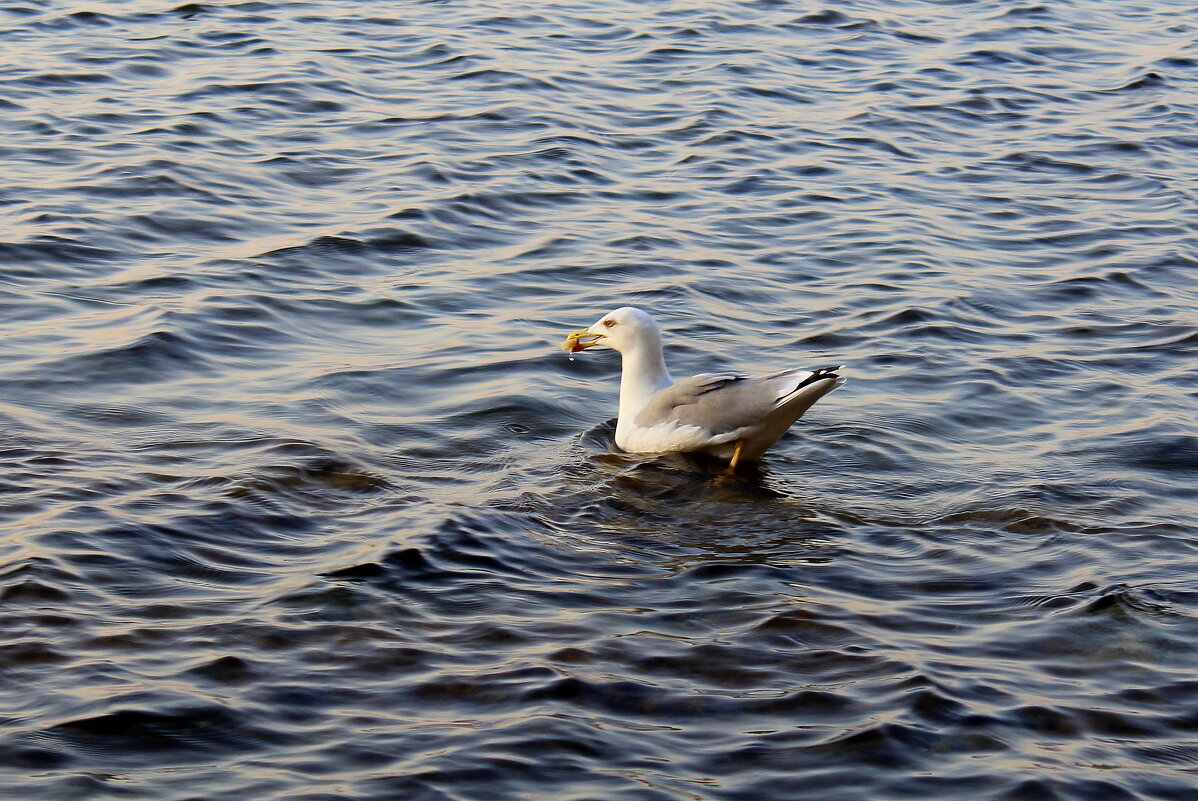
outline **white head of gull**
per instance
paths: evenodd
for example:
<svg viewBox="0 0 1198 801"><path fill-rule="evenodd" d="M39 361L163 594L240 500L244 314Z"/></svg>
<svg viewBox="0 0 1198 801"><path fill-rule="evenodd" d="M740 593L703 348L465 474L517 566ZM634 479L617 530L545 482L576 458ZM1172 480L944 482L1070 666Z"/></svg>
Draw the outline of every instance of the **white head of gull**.
<svg viewBox="0 0 1198 801"><path fill-rule="evenodd" d="M836 372L840 366L803 370L787 370L756 378L733 372L701 374L674 382L665 364L660 328L646 312L633 307L622 307L603 316L589 328L572 332L561 346L572 353L596 346L618 350L622 358L619 410L615 441L621 449L637 453L687 452L704 453L729 460L731 470L743 462L756 461L818 400L845 382Z"/></svg>

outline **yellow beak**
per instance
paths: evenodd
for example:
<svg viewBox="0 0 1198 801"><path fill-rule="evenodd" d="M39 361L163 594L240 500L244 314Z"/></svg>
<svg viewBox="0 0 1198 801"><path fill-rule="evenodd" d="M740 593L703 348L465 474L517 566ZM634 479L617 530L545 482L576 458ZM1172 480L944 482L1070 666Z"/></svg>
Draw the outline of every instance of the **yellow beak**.
<svg viewBox="0 0 1198 801"><path fill-rule="evenodd" d="M595 334L586 329L582 329L570 333L560 347L572 353L581 351L598 343L602 336L601 334Z"/></svg>

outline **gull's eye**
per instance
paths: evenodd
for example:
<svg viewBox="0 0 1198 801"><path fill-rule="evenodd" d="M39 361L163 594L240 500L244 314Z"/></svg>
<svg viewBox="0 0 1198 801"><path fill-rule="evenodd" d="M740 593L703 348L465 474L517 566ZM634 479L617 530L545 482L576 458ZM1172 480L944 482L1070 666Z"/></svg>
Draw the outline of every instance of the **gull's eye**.
<svg viewBox="0 0 1198 801"><path fill-rule="evenodd" d="M604 323L605 326L609 328L614 326L615 325L615 321L611 320L606 320Z"/></svg>

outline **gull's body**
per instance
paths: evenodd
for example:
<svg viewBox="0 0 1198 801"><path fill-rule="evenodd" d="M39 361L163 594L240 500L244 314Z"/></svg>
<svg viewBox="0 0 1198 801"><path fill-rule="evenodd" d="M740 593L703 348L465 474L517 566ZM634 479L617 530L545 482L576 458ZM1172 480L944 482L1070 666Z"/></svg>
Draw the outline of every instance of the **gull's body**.
<svg viewBox="0 0 1198 801"><path fill-rule="evenodd" d="M675 382L666 368L660 331L650 316L637 308L624 307L606 315L588 329L572 333L563 346L573 351L596 345L608 346L622 353L619 411L615 440L618 447L636 453L684 452L703 453L729 459L733 468L741 461L757 461L813 403L845 382L832 368L782 371L758 378L730 372L702 374Z"/></svg>

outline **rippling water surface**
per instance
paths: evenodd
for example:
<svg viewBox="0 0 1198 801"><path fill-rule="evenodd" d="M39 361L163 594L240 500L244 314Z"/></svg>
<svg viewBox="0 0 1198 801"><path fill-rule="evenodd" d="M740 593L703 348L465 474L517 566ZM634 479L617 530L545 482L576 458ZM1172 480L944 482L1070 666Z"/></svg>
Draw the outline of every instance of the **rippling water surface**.
<svg viewBox="0 0 1198 801"><path fill-rule="evenodd" d="M10 0L0 16L0 786L20 799L724 801L1190 799L1198 797L1198 405L1198 45L1198 5L1187 2L856 0L845 2L206 2ZM667 330L674 373L847 363L848 386L819 403L753 474L731 479L685 459L620 455L610 445L619 364L607 353L570 360L554 348L564 334L625 303L652 309Z"/></svg>

